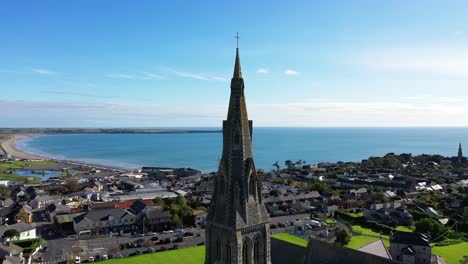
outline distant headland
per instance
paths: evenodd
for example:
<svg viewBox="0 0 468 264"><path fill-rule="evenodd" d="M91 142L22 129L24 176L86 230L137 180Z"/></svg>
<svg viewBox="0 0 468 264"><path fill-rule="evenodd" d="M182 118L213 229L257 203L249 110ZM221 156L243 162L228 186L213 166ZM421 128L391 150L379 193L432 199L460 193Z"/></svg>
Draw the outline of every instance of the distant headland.
<svg viewBox="0 0 468 264"><path fill-rule="evenodd" d="M158 129L136 128L0 128L0 134L159 134L194 133L220 133L223 131L220 129Z"/></svg>

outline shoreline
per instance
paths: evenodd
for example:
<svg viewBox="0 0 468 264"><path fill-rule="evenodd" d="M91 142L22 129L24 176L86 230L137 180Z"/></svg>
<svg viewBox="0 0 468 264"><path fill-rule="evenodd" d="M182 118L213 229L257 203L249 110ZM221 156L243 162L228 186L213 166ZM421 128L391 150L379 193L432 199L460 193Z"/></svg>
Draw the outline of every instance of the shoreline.
<svg viewBox="0 0 468 264"><path fill-rule="evenodd" d="M55 161L55 162L77 166L81 166L89 168L95 168L105 170L118 171L123 172L132 170L133 169L116 166L102 164L96 163L73 160L60 159L31 153L21 150L17 148L17 143L22 140L36 136L38 136L41 134L12 134L4 141L0 145L2 150L5 154L10 155L15 158L36 161L46 160Z"/></svg>

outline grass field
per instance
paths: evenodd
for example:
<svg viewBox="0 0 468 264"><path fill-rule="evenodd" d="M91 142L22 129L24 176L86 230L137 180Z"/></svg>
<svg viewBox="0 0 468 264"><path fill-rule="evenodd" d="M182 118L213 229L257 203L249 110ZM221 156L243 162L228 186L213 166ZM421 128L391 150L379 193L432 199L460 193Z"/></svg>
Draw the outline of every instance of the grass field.
<svg viewBox="0 0 468 264"><path fill-rule="evenodd" d="M406 226L397 226L396 229L397 231L408 232L413 232L414 230L413 228Z"/></svg>
<svg viewBox="0 0 468 264"><path fill-rule="evenodd" d="M365 235L372 235L377 237L381 237L380 236L385 239L389 239L389 236L387 235L381 235L381 234L374 231L368 228L362 227L358 225L353 225L352 228L353 232L354 232Z"/></svg>
<svg viewBox="0 0 468 264"><path fill-rule="evenodd" d="M193 247L167 251L136 256L118 259L113 259L105 261L99 262L105 264L145 264L149 263L168 264L178 263L193 264L203 264L205 260L205 246L196 246L198 247Z"/></svg>
<svg viewBox="0 0 468 264"><path fill-rule="evenodd" d="M462 243L446 246L439 246L433 247L432 252L433 254L438 255L442 257L446 260L448 264L459 264L462 259L463 261L464 257L468 256L468 242L464 242Z"/></svg>
<svg viewBox="0 0 468 264"><path fill-rule="evenodd" d="M377 240L378 238L366 236L357 235L353 235L355 236L352 236L351 240L346 247L349 248L356 249L368 244L372 242Z"/></svg>
<svg viewBox="0 0 468 264"><path fill-rule="evenodd" d="M23 182L27 180L29 178L33 178L33 180L39 180L42 178L38 177L31 177L19 176L18 174L14 173L7 173L11 170L17 169L21 169L26 167L29 165L39 165L54 164L54 162L52 161L15 161L13 162L0 162L0 180L6 180L18 182Z"/></svg>
<svg viewBox="0 0 468 264"><path fill-rule="evenodd" d="M305 247L307 247L307 245L308 241L302 238L286 233L278 233L280 234L275 234L271 236L273 237L287 242Z"/></svg>

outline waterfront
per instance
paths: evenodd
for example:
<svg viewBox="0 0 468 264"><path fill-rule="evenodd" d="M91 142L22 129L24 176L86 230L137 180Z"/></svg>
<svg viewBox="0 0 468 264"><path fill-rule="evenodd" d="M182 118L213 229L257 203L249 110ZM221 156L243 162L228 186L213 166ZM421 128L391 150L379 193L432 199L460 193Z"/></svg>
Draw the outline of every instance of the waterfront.
<svg viewBox="0 0 468 264"><path fill-rule="evenodd" d="M305 160L309 163L347 161L359 161L370 156L381 156L389 152L421 154L439 154L449 156L456 155L458 142L468 142L468 128L266 128L254 128L253 137L253 143L257 168L272 169L272 164L278 160L283 167L285 160ZM133 168L144 166L190 167L207 172L216 170L222 151L222 133L197 133L195 134L85 134L63 135L42 135L20 140L17 144L18 149L43 156L91 163Z"/></svg>

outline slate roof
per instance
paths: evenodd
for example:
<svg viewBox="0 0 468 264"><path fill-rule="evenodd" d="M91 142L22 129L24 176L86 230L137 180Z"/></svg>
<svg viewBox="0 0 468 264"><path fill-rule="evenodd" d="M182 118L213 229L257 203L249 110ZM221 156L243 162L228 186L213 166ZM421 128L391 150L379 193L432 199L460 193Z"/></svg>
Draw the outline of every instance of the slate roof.
<svg viewBox="0 0 468 264"><path fill-rule="evenodd" d="M364 252L331 244L321 241L313 239L309 241L306 253L306 256L304 264L340 264L344 263L349 264L396 264L400 262ZM286 251L285 254L289 254Z"/></svg>
<svg viewBox="0 0 468 264"><path fill-rule="evenodd" d="M79 216L85 213L81 212L78 212L80 213L66 214L60 215L56 215L56 222L59 224L67 223L72 222L74 218Z"/></svg>
<svg viewBox="0 0 468 264"><path fill-rule="evenodd" d="M2 237L5 231L9 230L10 229L14 229L21 233L22 232L34 229L35 228L31 225L23 222L19 222L11 225L6 225L0 226L0 237Z"/></svg>
<svg viewBox="0 0 468 264"><path fill-rule="evenodd" d="M77 223L81 222L84 218L88 219L94 222L101 221L108 221L110 214L115 219L120 219L126 215L131 213L125 210L118 208L113 208L111 209L92 210L86 213L76 217L73 220Z"/></svg>
<svg viewBox="0 0 468 264"><path fill-rule="evenodd" d="M392 234L390 242L393 243L405 244L414 245L427 246L431 247L430 240L426 235L420 233L416 233L404 232L396 231Z"/></svg>
<svg viewBox="0 0 468 264"><path fill-rule="evenodd" d="M389 259L393 259L392 258L387 248L381 238L377 240L361 247L357 249L357 250L371 254Z"/></svg>

